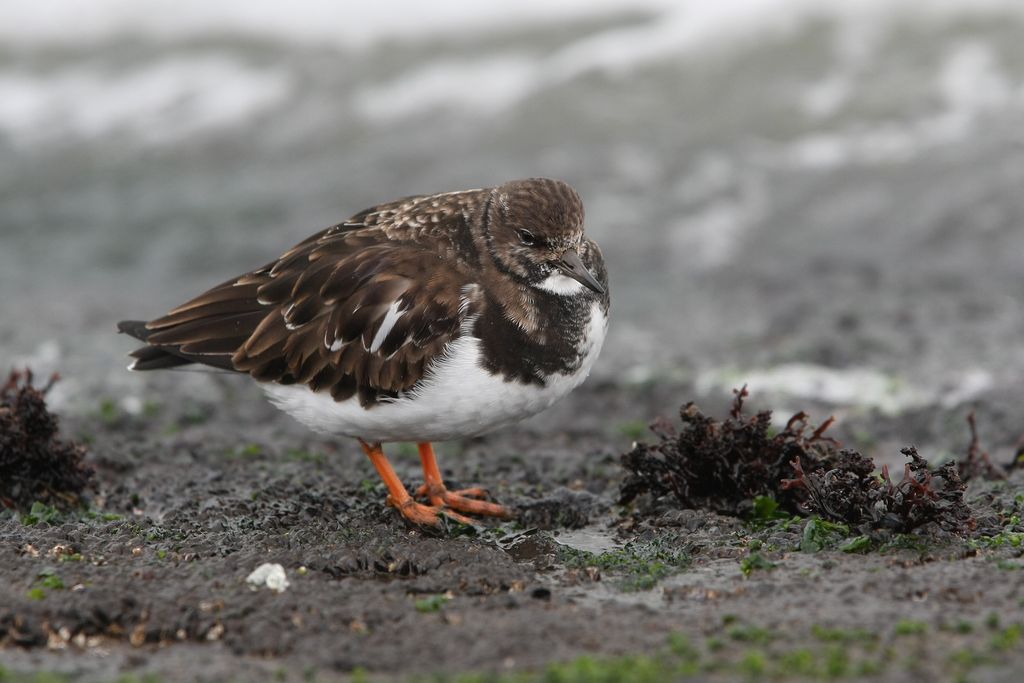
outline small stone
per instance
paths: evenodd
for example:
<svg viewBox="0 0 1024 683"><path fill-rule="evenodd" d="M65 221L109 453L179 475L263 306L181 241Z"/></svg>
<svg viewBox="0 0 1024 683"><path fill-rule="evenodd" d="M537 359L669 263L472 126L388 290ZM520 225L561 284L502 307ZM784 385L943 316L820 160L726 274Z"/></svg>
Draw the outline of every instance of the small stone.
<svg viewBox="0 0 1024 683"><path fill-rule="evenodd" d="M47 649L54 650L64 649L67 643L57 632L51 631L47 635Z"/></svg>
<svg viewBox="0 0 1024 683"><path fill-rule="evenodd" d="M129 639L130 644L135 647L141 647L146 641L146 636L145 625L140 623L141 624L136 625L130 634Z"/></svg>
<svg viewBox="0 0 1024 683"><path fill-rule="evenodd" d="M211 641L218 641L223 635L225 630L224 625L217 621L206 633L206 640Z"/></svg>
<svg viewBox="0 0 1024 683"><path fill-rule="evenodd" d="M279 593L287 589L290 585L284 569L282 565L274 563L264 563L251 572L246 581L254 591L264 587Z"/></svg>

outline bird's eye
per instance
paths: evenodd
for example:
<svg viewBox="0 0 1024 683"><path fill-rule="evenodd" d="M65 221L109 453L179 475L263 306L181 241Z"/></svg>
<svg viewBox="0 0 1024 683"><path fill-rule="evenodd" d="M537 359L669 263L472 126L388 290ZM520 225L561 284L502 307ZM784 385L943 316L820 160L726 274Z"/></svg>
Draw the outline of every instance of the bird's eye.
<svg viewBox="0 0 1024 683"><path fill-rule="evenodd" d="M524 229L518 230L518 235L523 245L528 246L535 246L537 242L535 235L531 232Z"/></svg>

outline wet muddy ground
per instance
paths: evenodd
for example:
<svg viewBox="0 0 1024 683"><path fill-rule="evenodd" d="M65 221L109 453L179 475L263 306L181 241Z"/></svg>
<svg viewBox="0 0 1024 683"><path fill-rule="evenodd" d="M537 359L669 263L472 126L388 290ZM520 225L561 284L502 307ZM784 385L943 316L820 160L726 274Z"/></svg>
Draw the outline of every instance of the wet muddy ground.
<svg viewBox="0 0 1024 683"><path fill-rule="evenodd" d="M218 384L223 400L202 402L174 392L175 377L134 416L101 399L94 414L66 419L62 431L87 441L99 482L90 513L66 515L38 508L33 516L0 513L0 680L157 680L332 680L363 676L402 681L438 674L440 680L457 680L460 673L547 675L553 680L779 679L880 676L885 680L1016 680L1024 663L1024 532L1020 472L1005 482L972 484L967 493L979 521L975 539L928 530L850 549L855 530L825 540L825 549L810 553L800 518L744 520L642 500L627 509L615 504L623 472L617 460L642 429L637 420L659 414L671 417L694 390L689 386L588 384L562 405L516 429L438 449L450 485L485 483L496 498L519 509L518 522L432 533L412 529L383 504L384 490L355 442L326 443L274 412L247 384L229 378ZM936 451L954 414L919 420L905 440ZM290 585L281 593L247 586L249 572L267 562L283 565ZM897 430L884 417L865 415L835 428L838 437ZM409 486L421 480L415 450L398 444L390 449L398 471ZM723 415L727 399L704 397L709 414ZM1005 443L996 425L987 436Z"/></svg>

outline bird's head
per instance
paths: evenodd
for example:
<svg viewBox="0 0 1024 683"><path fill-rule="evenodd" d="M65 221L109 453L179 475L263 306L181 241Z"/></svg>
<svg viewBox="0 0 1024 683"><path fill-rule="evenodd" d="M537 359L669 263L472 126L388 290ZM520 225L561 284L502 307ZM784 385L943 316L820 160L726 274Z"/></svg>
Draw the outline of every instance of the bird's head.
<svg viewBox="0 0 1024 683"><path fill-rule="evenodd" d="M574 189L564 182L548 179L534 178L509 182L493 189L487 215L487 239L494 261L500 269L525 284L557 294L570 295L590 290L599 294L604 294L604 287L584 264L581 254L585 256L588 247L583 228L584 211L582 202Z"/></svg>

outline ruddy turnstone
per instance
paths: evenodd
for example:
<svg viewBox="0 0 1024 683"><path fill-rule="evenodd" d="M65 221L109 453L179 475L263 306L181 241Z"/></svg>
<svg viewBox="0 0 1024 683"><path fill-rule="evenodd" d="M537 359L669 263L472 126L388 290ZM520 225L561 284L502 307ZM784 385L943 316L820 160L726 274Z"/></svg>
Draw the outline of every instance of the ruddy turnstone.
<svg viewBox="0 0 1024 683"><path fill-rule="evenodd" d="M430 443L479 435L544 410L584 381L599 354L607 327L609 300L606 269L598 246L584 235L584 208L578 195L567 183L543 178L511 181L498 187L411 197L372 207L303 241L270 264L224 282L151 322L122 321L119 330L147 343L132 353L132 370L155 370L195 363L248 374L263 385L272 403L319 433L357 437L389 491L388 502L415 524L437 525L440 513L464 522L462 513L507 517L507 508L486 500L483 489L446 490ZM426 483L416 492L430 504L415 502L382 452L382 442L417 441Z"/></svg>

